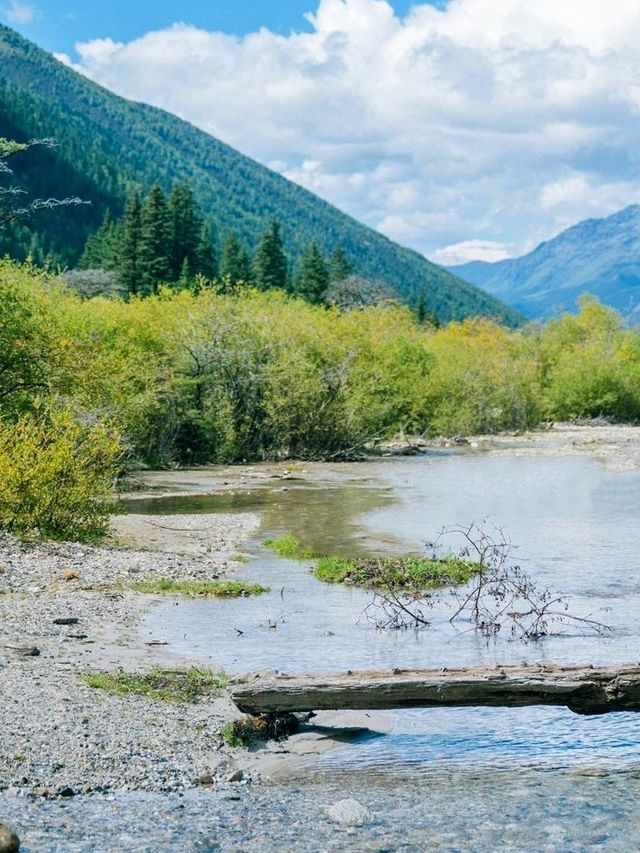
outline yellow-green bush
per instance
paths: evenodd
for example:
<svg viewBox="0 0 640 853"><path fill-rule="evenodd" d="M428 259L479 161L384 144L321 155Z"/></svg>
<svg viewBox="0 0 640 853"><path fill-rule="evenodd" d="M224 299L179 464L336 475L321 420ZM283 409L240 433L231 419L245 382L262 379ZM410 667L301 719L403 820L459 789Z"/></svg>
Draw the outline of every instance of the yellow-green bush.
<svg viewBox="0 0 640 853"><path fill-rule="evenodd" d="M367 442L400 433L463 434L527 428L547 419L605 415L626 421L640 418L640 334L624 328L618 316L592 299L583 300L579 314L514 331L482 318L437 329L417 323L409 309L389 304L343 312L311 305L278 291L222 293L200 282L200 290L163 290L148 299L82 299L32 269L0 261L0 418L9 423L28 411L45 411L57 397L120 431L131 458L150 466L288 457L341 458Z"/></svg>
<svg viewBox="0 0 640 853"><path fill-rule="evenodd" d="M21 415L15 423L0 421L0 528L20 534L37 534L45 538L85 541L98 539L107 529L113 483L118 470L121 448L117 434L107 426L80 423L68 408L46 413Z"/></svg>
<svg viewBox="0 0 640 853"><path fill-rule="evenodd" d="M527 335L522 332L509 330L485 319L478 319L452 324L435 332L427 345L436 362L427 384L430 411L429 428L437 434L450 434L491 433L507 429L520 429L532 426L538 422L541 416L539 374L535 350Z"/></svg>
<svg viewBox="0 0 640 853"><path fill-rule="evenodd" d="M540 342L542 364L544 372L544 404L548 417L554 419L567 419L605 415L617 420L633 420L640 417L640 337L637 331L626 331L616 312L603 306L593 298L583 297L580 302L581 312L577 315L565 315L550 322L543 331Z"/></svg>

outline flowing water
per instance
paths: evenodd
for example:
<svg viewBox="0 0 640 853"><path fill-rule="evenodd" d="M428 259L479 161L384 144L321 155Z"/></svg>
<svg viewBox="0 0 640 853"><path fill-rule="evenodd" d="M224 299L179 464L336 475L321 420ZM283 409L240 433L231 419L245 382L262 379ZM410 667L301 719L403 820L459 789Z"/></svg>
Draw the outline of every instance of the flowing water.
<svg viewBox="0 0 640 853"><path fill-rule="evenodd" d="M269 595L239 600L165 601L150 612L142 628L146 636L168 641L172 650L234 673L263 669L286 671L327 671L354 668L457 666L496 662L634 663L640 659L640 526L638 522L640 472L613 473L589 458L496 458L469 452L368 462L346 467L323 480L287 482L286 490L270 488L251 493L136 500L130 504L139 513L261 511L264 523L236 575L271 586ZM537 707L518 709L430 709L385 713L386 734L363 738L300 765L287 781L259 786L236 802L216 801L215 815L199 794L163 799L133 795L111 804L125 824L161 810L168 818L147 827L157 847L133 846L129 849L242 850L412 850L529 851L636 850L640 798L640 715L620 714L583 718L563 709ZM515 558L536 580L569 595L572 613L594 616L612 627L610 636L581 636L578 631L528 644L501 639L490 643L449 623L452 601L448 596L429 612L431 627L418 631L377 631L362 615L372 596L365 591L322 584L311 575L312 562L281 559L262 546L265 539L290 532L318 552L345 555L419 550L445 525L484 519L503 528L518 547ZM348 795L368 806L373 819L352 837L326 821L324 805ZM92 798L70 807L68 827L80 826L93 807Z"/></svg>

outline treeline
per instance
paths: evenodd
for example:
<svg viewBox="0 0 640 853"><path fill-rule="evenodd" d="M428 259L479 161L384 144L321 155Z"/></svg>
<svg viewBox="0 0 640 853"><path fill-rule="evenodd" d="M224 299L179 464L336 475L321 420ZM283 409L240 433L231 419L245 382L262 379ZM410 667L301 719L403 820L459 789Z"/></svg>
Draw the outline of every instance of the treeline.
<svg viewBox="0 0 640 853"><path fill-rule="evenodd" d="M127 467L287 458L342 459L394 434L470 434L525 429L543 421L604 416L620 421L640 420L640 332L626 329L616 313L593 300L584 299L579 314L564 316L545 325L512 330L482 318L437 327L419 322L408 308L390 304L345 311L311 305L280 290L241 289L235 296L211 289L164 289L145 298L83 300L60 283L35 270L0 261L0 526L43 531L48 535L87 535L102 529L91 514L94 495L105 495L116 471Z"/></svg>
<svg viewBox="0 0 640 853"><path fill-rule="evenodd" d="M122 218L114 220L108 210L98 231L88 238L80 263L80 269L112 272L127 294L150 295L164 284L179 289L216 282L218 289L232 289L239 284L255 287L264 291L280 287L313 303L322 303L330 284L345 280L356 271L339 244L330 257L326 259L315 241L311 241L300 259L287 258L280 224L275 218L263 233L254 253L233 231L227 233L220 250L213 230L206 224L189 183L177 181L168 197L159 185L155 185L143 200L137 188L129 195ZM83 277L75 273L69 280L82 283Z"/></svg>

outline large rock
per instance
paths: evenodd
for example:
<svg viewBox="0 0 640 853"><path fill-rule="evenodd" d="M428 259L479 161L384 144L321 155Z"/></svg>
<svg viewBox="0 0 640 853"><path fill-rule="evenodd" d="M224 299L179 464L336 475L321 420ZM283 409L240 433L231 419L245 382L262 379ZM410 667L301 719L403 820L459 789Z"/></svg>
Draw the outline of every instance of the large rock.
<svg viewBox="0 0 640 853"><path fill-rule="evenodd" d="M343 826L360 826L366 823L371 819L368 810L357 800L351 798L338 801L327 808L327 813L330 819Z"/></svg>
<svg viewBox="0 0 640 853"><path fill-rule="evenodd" d="M20 846L20 842L18 837L11 827L4 823L0 823L0 853L18 853Z"/></svg>

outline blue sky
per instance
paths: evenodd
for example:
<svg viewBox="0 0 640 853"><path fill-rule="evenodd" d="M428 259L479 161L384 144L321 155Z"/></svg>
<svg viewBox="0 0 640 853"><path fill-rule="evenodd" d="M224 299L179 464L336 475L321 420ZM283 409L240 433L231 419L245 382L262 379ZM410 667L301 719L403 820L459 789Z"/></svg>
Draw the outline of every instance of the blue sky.
<svg viewBox="0 0 640 853"><path fill-rule="evenodd" d="M152 30L162 29L176 22L186 22L205 29L241 35L266 27L277 33L287 34L292 30L309 30L309 25L304 16L306 12L314 11L317 4L316 0L0 0L0 14L3 22L12 26L47 50L71 52L75 42L107 37L120 41L130 41ZM404 16L416 0L392 0L391 4L399 15ZM439 0L431 0L435 6Z"/></svg>
<svg viewBox="0 0 640 853"><path fill-rule="evenodd" d="M640 200L640 3L636 0L311 0L61 0L0 0L0 18L83 74L123 96L167 109L298 183L395 240L447 265L474 259L495 260L521 254L580 220L610 214Z"/></svg>

